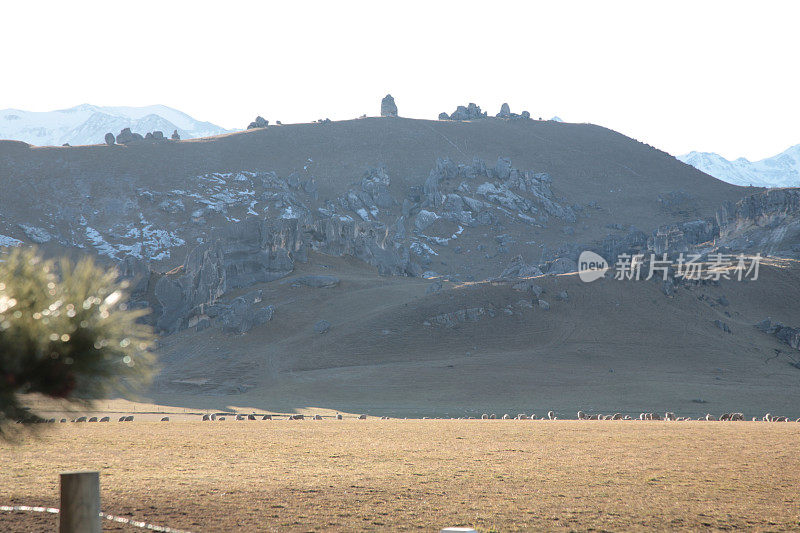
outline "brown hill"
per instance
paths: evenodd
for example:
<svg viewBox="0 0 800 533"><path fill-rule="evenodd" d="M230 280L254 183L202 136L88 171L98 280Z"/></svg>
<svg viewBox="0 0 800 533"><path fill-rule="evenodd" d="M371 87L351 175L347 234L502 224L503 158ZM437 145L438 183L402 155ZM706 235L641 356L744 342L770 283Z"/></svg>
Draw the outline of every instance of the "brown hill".
<svg viewBox="0 0 800 533"><path fill-rule="evenodd" d="M380 277L357 261L317 256L286 280L258 286L276 309L273 320L243 336L221 334L220 330L186 331L162 339L166 370L157 386L156 401L198 407L248 406L283 411L307 406L397 416L466 416L484 413L555 412L572 417L576 411L634 414L669 410L692 416L737 411L753 416L770 412L800 417L800 369L791 364L800 362L800 353L753 326L768 316L787 324L800 324L800 311L791 303L800 297L800 262L774 260L761 267L759 280L680 286L672 297L665 296L658 282L605 279L586 284L573 275L545 276L528 280L542 287L547 311L530 292L515 290L510 282L445 284L440 293L428 293L432 282L410 278ZM304 274L336 275L342 280L336 288L317 288L292 285L292 280ZM332 325L326 334L314 333L314 324L325 319ZM458 317L459 310L477 310L470 316Z"/></svg>

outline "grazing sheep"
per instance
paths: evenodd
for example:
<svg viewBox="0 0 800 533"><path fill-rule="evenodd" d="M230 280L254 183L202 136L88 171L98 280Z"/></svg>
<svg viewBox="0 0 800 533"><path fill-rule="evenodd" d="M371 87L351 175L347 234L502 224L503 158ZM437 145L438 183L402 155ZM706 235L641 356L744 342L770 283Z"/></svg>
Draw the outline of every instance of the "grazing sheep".
<svg viewBox="0 0 800 533"><path fill-rule="evenodd" d="M210 416L210 420L213 421L215 421L217 418L216 414L211 414Z"/></svg>
<svg viewBox="0 0 800 533"><path fill-rule="evenodd" d="M125 417L125 421L128 422L134 421L134 415L129 415Z"/></svg>
<svg viewBox="0 0 800 533"><path fill-rule="evenodd" d="M366 414L362 414L358 416L359 421L360 420L365 420L367 419L367 415Z"/></svg>
<svg viewBox="0 0 800 533"><path fill-rule="evenodd" d="M121 416L118 420L118 422L122 422L126 421L127 416Z"/></svg>
<svg viewBox="0 0 800 533"><path fill-rule="evenodd" d="M485 413L483 415L482 413L481 419L488 419L489 417L489 415Z"/></svg>
<svg viewBox="0 0 800 533"><path fill-rule="evenodd" d="M577 413L577 416L578 420L585 420L586 418L586 416L584 412L579 410Z"/></svg>
<svg viewBox="0 0 800 533"><path fill-rule="evenodd" d="M489 415L489 419L495 419L497 418L496 414L493 413Z"/></svg>
<svg viewBox="0 0 800 533"><path fill-rule="evenodd" d="M110 421L110 417L109 416L105 416L100 419L99 422L108 422Z"/></svg>
<svg viewBox="0 0 800 533"><path fill-rule="evenodd" d="M511 418L508 414L504 414L502 417L503 420L507 420Z"/></svg>
<svg viewBox="0 0 800 533"><path fill-rule="evenodd" d="M716 421L717 419L714 415L708 414L705 415L705 420L708 421Z"/></svg>
<svg viewBox="0 0 800 533"><path fill-rule="evenodd" d="M612 420L621 420L622 418L622 414L620 413L616 413L612 416Z"/></svg>
<svg viewBox="0 0 800 533"><path fill-rule="evenodd" d="M786 422L788 419L784 416L777 416L772 419L773 422Z"/></svg>
<svg viewBox="0 0 800 533"><path fill-rule="evenodd" d="M646 420L646 414L644 413L640 413L639 420Z"/></svg>
<svg viewBox="0 0 800 533"><path fill-rule="evenodd" d="M244 415L236 415L236 419L237 421L241 421L244 420Z"/></svg>
<svg viewBox="0 0 800 533"><path fill-rule="evenodd" d="M652 420L662 420L662 418L659 414L655 413L653 413L652 416Z"/></svg>
<svg viewBox="0 0 800 533"><path fill-rule="evenodd" d="M314 415L313 419L316 420L321 420L324 418L321 415L317 414L315 415Z"/></svg>
<svg viewBox="0 0 800 533"><path fill-rule="evenodd" d="M88 422L97 422L98 420L98 418L96 417L92 417L88 419Z"/></svg>
<svg viewBox="0 0 800 533"><path fill-rule="evenodd" d="M218 420L221 421L225 421L226 419L226 417L222 416L223 417L219 417Z"/></svg>
<svg viewBox="0 0 800 533"><path fill-rule="evenodd" d="M264 416L263 414L262 420L272 420L272 416L270 415L265 414Z"/></svg>
<svg viewBox="0 0 800 533"><path fill-rule="evenodd" d="M556 419L556 418L553 411L548 411L548 413L547 415L549 420L553 420Z"/></svg>
<svg viewBox="0 0 800 533"><path fill-rule="evenodd" d="M202 421L210 421L210 416L208 414L204 414L202 418Z"/></svg>
<svg viewBox="0 0 800 533"><path fill-rule="evenodd" d="M170 420L171 419L167 416L163 417L161 419L162 422L169 422Z"/></svg>
<svg viewBox="0 0 800 533"><path fill-rule="evenodd" d="M730 420L733 421L744 421L744 417L743 413L732 413L731 416Z"/></svg>
<svg viewBox="0 0 800 533"><path fill-rule="evenodd" d="M60 423L66 423L67 421L67 419L66 418L62 418L61 420L60 418Z"/></svg>
<svg viewBox="0 0 800 533"><path fill-rule="evenodd" d="M632 420L632 419L629 415L625 415L623 418L623 420Z"/></svg>
<svg viewBox="0 0 800 533"><path fill-rule="evenodd" d="M341 420L343 419L343 415L338 413L337 412L336 418L337 420Z"/></svg>
<svg viewBox="0 0 800 533"><path fill-rule="evenodd" d="M770 413L766 413L763 418L762 420L767 422L771 421L772 417Z"/></svg>
<svg viewBox="0 0 800 533"><path fill-rule="evenodd" d="M75 422L85 422L87 421L87 417L86 416L82 416L75 419Z"/></svg>
<svg viewBox="0 0 800 533"><path fill-rule="evenodd" d="M665 420L670 421L675 421L676 419L676 417L674 413L672 412L666 412L664 418Z"/></svg>
<svg viewBox="0 0 800 533"><path fill-rule="evenodd" d="M255 414L252 414L248 415L248 420L256 421L256 417Z"/></svg>

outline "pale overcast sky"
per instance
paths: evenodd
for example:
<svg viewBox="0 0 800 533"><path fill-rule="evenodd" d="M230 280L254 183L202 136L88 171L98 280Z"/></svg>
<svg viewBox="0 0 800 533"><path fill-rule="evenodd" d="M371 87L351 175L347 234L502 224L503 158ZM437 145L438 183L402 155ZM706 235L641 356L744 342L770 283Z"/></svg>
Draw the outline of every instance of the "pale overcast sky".
<svg viewBox="0 0 800 533"><path fill-rule="evenodd" d="M533 116L604 125L677 155L692 150L718 152L727 157L764 158L800 142L800 67L800 1L651 1L443 2L432 0L421 2L300 2L232 1L40 2L4 2L0 38L0 107L42 111L70 107L84 102L99 105L167 105L228 128L244 128L258 113L271 121L302 122L328 117L335 120L378 114L380 98L389 91L396 99L401 116L435 119L441 111L452 112L459 103L475 102L494 115L505 101L517 112L527 108Z"/></svg>

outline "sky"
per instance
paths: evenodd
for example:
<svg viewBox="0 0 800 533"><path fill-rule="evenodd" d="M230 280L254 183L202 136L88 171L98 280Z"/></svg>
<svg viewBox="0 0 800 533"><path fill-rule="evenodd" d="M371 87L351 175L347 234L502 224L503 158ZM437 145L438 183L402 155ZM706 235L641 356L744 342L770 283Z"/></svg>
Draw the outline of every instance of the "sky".
<svg viewBox="0 0 800 533"><path fill-rule="evenodd" d="M330 1L318 2L217 1L53 2L6 2L2 7L3 30L0 34L0 107L44 111L89 103L97 105L166 105L227 128L242 129L259 114L272 121L306 122L322 118L337 120L379 114L380 98L391 92L403 117L435 119L441 111L452 112L458 104L476 103L493 115L507 101L515 113L528 109L534 118L558 116L569 122L589 122L605 126L676 155L693 150L717 152L730 159L742 156L755 160L770 156L800 142L799 1L643 1L449 2L445 1L367 2Z"/></svg>

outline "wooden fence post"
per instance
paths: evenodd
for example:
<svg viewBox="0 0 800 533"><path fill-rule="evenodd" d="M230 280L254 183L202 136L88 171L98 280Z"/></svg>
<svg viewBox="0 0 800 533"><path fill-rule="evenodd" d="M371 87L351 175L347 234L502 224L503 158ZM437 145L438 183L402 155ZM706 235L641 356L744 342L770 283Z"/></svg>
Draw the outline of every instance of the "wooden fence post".
<svg viewBox="0 0 800 533"><path fill-rule="evenodd" d="M60 474L60 497L61 501L60 508L59 533L101 533L100 504L99 471L75 471L73 472L64 472Z"/></svg>

